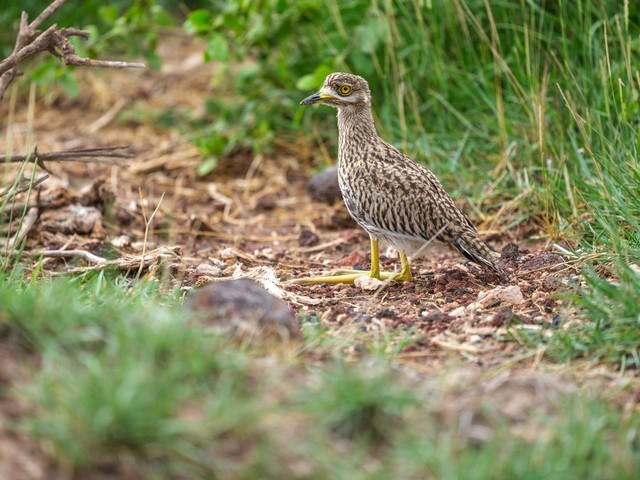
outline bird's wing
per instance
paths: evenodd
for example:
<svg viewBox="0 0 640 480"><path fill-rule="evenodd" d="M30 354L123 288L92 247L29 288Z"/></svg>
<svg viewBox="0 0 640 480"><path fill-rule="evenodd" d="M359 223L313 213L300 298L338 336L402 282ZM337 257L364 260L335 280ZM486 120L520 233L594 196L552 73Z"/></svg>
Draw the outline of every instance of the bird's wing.
<svg viewBox="0 0 640 480"><path fill-rule="evenodd" d="M425 167L416 163L393 147L383 150L377 149L370 153L367 163L373 167L354 180L356 189L367 191L367 201L353 208L359 209L355 216L362 218L362 222L387 231L427 240L437 234L439 239L450 242L459 231L469 229L475 230L474 226L453 201L435 175Z"/></svg>

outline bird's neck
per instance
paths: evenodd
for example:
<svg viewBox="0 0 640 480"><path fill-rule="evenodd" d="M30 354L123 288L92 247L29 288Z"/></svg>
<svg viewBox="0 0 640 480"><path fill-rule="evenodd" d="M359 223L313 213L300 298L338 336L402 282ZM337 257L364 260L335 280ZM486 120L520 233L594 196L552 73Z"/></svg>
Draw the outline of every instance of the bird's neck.
<svg viewBox="0 0 640 480"><path fill-rule="evenodd" d="M370 143L373 139L377 138L377 133L375 127L373 117L370 108L362 106L362 107L339 108L337 116L338 120L339 140L339 148L341 152L346 148L354 144L362 144Z"/></svg>

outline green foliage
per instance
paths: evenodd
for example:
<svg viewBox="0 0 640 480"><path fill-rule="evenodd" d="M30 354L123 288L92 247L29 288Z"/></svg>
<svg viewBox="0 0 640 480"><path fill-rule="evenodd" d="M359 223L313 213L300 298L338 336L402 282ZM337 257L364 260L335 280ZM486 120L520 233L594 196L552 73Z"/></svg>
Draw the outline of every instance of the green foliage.
<svg viewBox="0 0 640 480"><path fill-rule="evenodd" d="M300 99L294 87L301 68L295 63L303 60L308 50L300 49L292 33L295 24L306 21L307 13L319 9L319 2L268 2L211 2L212 6L209 10L202 9L191 12L184 26L186 32L206 37L207 43L205 58L220 63L214 82L218 89L217 94L206 101L209 118L205 119L207 126L202 129L197 143L206 158L214 158L231 151L240 143L248 144L257 152L268 150L271 146L275 132L284 132L291 129L291 122ZM314 60L309 58L305 68L315 69ZM229 75L233 77L233 82L228 82Z"/></svg>
<svg viewBox="0 0 640 480"><path fill-rule="evenodd" d="M547 353L558 360L565 361L577 357L589 357L596 361L603 361L617 365L623 370L640 367L640 274L619 261L613 273L617 276L613 279L602 278L593 270L587 270L584 276L587 286L574 299L575 304L583 309L586 318L577 322L572 322L568 327L553 332L550 337L531 338L533 343L548 343Z"/></svg>
<svg viewBox="0 0 640 480"><path fill-rule="evenodd" d="M515 198L512 226L529 217L544 224L549 235L578 235L581 251L593 252L612 265L613 281L601 277L602 267L585 271L586 288L573 299L585 318L533 340L547 346L546 352L561 361L583 356L637 369L640 343L640 276L630 265L640 263L640 183L637 68L639 12L635 2L522 2L459 0L449 2L371 1L212 0L189 16L184 29L207 39L206 59L218 62L216 98L207 99L207 115L197 126L197 143L207 159L198 173L210 173L219 157L246 143L259 152L269 148L274 136L319 127L322 141L336 142L334 111L298 107L298 102L332 70L351 70L368 78L374 93L374 105L383 134L418 159L429 163L452 189L484 209ZM513 423L498 411L470 434L463 428L476 418L465 409L456 413L417 381L409 388L400 368L381 363L352 365L339 360L318 368L305 357L293 367L262 353L241 349L188 323L175 293L163 293L155 283L133 284L108 272L70 280L34 282L5 260L0 278L0 325L2 336L34 371L15 392L3 389L1 395L20 395L33 406L34 417L14 423L75 470L125 458L143 478L532 478L635 478L640 465L636 414L626 414L582 393L564 395L555 405L543 405L531 418ZM53 22L92 30L91 42L79 47L94 57L112 46L154 58L159 26L169 20L153 2L84 2L61 10ZM309 324L306 349L315 344L338 356L353 339L331 337ZM367 347L373 353L392 356L411 340L397 332L384 332ZM45 2L24 2L0 10L3 41L24 7L36 16ZM42 82L61 82L70 95L77 89L55 62L35 69Z"/></svg>
<svg viewBox="0 0 640 480"><path fill-rule="evenodd" d="M24 394L39 409L36 418L25 420L24 428L42 441L49 442L58 454L79 468L98 463L111 455L126 451L143 458L167 451L177 458L190 455L203 442L214 444L219 436L243 431L251 426L253 415L259 410L246 395L245 359L231 349L225 340L186 326L182 310L159 305L157 288L153 284L137 286L130 291L125 283L112 285L101 275L89 281L57 281L46 284L25 284L15 274L13 278L4 278L0 288L0 317L3 329L42 356L42 367L31 384L23 388ZM197 416L183 418L180 413L196 398L200 405ZM176 300L169 296L166 301L172 305ZM184 443L175 442L184 436Z"/></svg>
<svg viewBox="0 0 640 480"><path fill-rule="evenodd" d="M591 479L610 478L633 479L640 460L638 454L632 446L637 434L631 424L620 427L620 417L588 398L564 398L553 415L541 413L527 421L527 428L515 434L503 424L492 425L483 431L490 437L482 441L462 437L450 426L429 425L431 430L400 445L397 454L404 460L402 473L398 477L407 478L470 479L474 480L498 478L545 479L567 479L580 478Z"/></svg>
<svg viewBox="0 0 640 480"><path fill-rule="evenodd" d="M551 234L579 226L575 213L582 204L573 182L585 173L597 174L596 160L610 153L602 139L618 136L626 148L619 154L635 160L632 148L637 144L637 135L616 133L620 121L636 130L632 118L637 107L638 87L629 56L639 48L633 41L633 30L639 26L639 10L634 4L621 12L618 1L584 2L576 9L568 2L538 4L530 2L485 2L481 0L457 0L450 2L286 1L267 0L254 2L212 1L210 9L193 11L185 24L186 31L208 38L207 58L221 62L219 80L233 78L232 86L226 81L211 111L212 116L236 120L232 123L215 124L202 134L227 138L228 132L241 131L243 135L231 135L228 145L235 145L239 137L262 150L269 139L264 133L310 128L310 116L331 144L336 142L333 114L327 109L316 111L296 107L306 90L317 89L328 71L350 70L368 78L374 95L374 106L383 134L422 161L428 161L445 181L467 196L488 200L488 194L504 198L531 190L521 201L518 222L532 215L543 218ZM493 168L495 179L486 175Z"/></svg>
<svg viewBox="0 0 640 480"><path fill-rule="evenodd" d="M88 55L95 56L106 51L115 52L121 51L132 57L144 57L150 68L158 69L161 65L161 59L156 52L160 30L173 25L173 20L167 11L155 2L151 0L135 0L123 10L116 5L105 5L98 8L97 13L99 18L108 25L108 29L104 29L95 23L86 27L91 34L88 42L82 46Z"/></svg>

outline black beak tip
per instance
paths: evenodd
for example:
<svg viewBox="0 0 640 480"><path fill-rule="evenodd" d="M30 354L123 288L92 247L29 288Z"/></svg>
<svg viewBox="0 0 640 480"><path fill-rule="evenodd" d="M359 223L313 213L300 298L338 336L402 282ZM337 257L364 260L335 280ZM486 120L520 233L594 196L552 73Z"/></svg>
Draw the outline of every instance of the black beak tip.
<svg viewBox="0 0 640 480"><path fill-rule="evenodd" d="M320 102L322 98L319 93L317 93L303 99L300 103L300 105L311 105Z"/></svg>

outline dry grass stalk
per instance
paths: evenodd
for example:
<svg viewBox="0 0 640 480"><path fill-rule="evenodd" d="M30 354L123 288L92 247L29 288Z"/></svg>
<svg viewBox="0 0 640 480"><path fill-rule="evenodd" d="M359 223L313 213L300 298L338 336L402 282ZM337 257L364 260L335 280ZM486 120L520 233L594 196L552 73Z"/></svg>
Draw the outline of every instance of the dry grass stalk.
<svg viewBox="0 0 640 480"><path fill-rule="evenodd" d="M3 196L9 195L9 199L14 196L27 191L32 190L36 187L43 183L50 175L46 174L41 177L33 181L19 186L15 185L11 187L9 187L2 191L0 191L0 197L5 197Z"/></svg>
<svg viewBox="0 0 640 480"><path fill-rule="evenodd" d="M19 163L30 160L36 160L38 165L46 170L44 163L46 161L67 162L94 163L118 166L128 168L128 165L114 160L109 160L105 158L131 158L134 156L127 145L118 146L76 149L62 151L43 153L37 153L37 146L32 153L25 155L15 155L11 156L3 155L5 162L12 163Z"/></svg>

